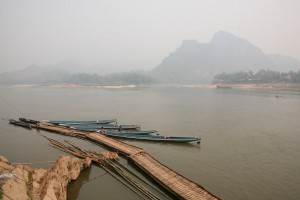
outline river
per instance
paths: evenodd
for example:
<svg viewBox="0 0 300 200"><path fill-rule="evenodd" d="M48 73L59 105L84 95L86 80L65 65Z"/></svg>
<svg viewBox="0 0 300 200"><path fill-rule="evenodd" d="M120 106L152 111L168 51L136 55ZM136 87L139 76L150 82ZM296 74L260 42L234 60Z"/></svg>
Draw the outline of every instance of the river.
<svg viewBox="0 0 300 200"><path fill-rule="evenodd" d="M143 130L154 129L159 131L160 135L187 136L200 136L202 140L200 145L195 143L185 144L173 144L122 140L126 142L145 149L150 154L164 164L204 187L212 193L224 199L238 200L245 199L265 200L270 199L300 199L300 91L214 89L208 88L160 87L138 88L104 88L86 87L72 88L56 87L0 86L0 155L6 157L11 162L31 162L56 160L63 153L49 146L49 142L37 133L41 133L60 140L67 139L79 145L92 150L101 151L105 149L93 143L42 131L30 130L8 124L8 119L23 117L39 120L50 119L71 119L88 120L117 118L120 124L141 124ZM84 170L81 176L68 187L68 199L141 199L137 195L113 178L102 169L92 165L92 169ZM50 167L46 165L34 165L34 167ZM123 158L121 162L131 167Z"/></svg>

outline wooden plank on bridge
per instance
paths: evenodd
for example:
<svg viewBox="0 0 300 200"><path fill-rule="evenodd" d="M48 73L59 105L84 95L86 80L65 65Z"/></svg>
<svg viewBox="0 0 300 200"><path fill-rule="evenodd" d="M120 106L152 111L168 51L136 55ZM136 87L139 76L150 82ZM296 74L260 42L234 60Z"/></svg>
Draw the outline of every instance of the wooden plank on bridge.
<svg viewBox="0 0 300 200"><path fill-rule="evenodd" d="M171 169L166 166L162 164L147 153L143 152L130 157L128 158L132 161L140 168L154 179L161 185L172 193L176 196L181 199L204 200L213 200L220 199L209 192L201 186L196 183L177 173Z"/></svg>
<svg viewBox="0 0 300 200"><path fill-rule="evenodd" d="M198 184L181 175L164 165L144 151L144 149L113 139L101 134L95 132L89 133L78 131L63 127L41 123L41 124L34 127L34 128L46 130L69 136L84 138L88 139L108 147L119 153L128 157L132 162L146 173L151 177L159 184L179 198L181 199L202 200L210 200L221 199L214 195Z"/></svg>

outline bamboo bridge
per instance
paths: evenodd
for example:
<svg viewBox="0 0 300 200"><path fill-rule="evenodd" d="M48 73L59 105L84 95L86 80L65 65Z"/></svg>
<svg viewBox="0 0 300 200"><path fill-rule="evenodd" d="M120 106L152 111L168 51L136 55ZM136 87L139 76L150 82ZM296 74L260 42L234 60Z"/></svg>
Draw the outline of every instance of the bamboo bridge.
<svg viewBox="0 0 300 200"><path fill-rule="evenodd" d="M204 200L210 200L221 199L214 195L198 184L179 174L173 170L164 165L147 153L144 149L116 140L95 132L89 133L83 132L68 128L58 126L46 123L40 123L32 128L40 129L64 135L88 139L92 141L96 142L109 148L125 156L144 172L154 179L157 183L163 187L179 199Z"/></svg>

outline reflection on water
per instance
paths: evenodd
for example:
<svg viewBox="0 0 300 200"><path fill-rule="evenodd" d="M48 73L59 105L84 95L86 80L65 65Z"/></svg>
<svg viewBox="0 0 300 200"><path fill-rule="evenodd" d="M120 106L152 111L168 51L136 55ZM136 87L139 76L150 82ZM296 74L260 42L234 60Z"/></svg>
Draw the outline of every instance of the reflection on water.
<svg viewBox="0 0 300 200"><path fill-rule="evenodd" d="M90 168L87 168L82 171L77 179L68 184L67 193L67 199L71 200L75 200L79 198L78 197L80 190L83 185L89 181L91 172L92 167L88 167Z"/></svg>
<svg viewBox="0 0 300 200"><path fill-rule="evenodd" d="M55 88L39 87L29 88L1 87L0 94L6 99L0 98L0 133L0 153L12 162L28 162L54 160L63 153L48 146L48 142L34 131L8 125L8 118L27 117L40 120L45 119L80 119L85 120L118 118L120 124L141 124L144 130L157 129L161 135L176 136L201 136L201 145L193 144L174 144L128 140L121 140L127 143L143 148L155 158L164 164L206 188L211 192L225 199L300 199L299 187L300 179L300 91L259 91L225 90L190 88L155 88L133 89L112 89L108 90L91 88ZM70 199L141 199L137 195L108 175L88 181L93 178L106 173L103 169L96 167L83 172L79 179L71 184L68 193ZM94 149L98 152L102 150L98 144L76 139L76 144L87 149ZM40 132L64 141L65 137L41 131Z"/></svg>

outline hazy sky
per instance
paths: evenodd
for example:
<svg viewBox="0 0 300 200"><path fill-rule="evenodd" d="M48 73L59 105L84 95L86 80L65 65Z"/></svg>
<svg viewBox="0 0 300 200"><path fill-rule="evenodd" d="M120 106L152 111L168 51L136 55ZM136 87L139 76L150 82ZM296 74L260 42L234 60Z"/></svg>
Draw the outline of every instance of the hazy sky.
<svg viewBox="0 0 300 200"><path fill-rule="evenodd" d="M194 39L207 44L215 32L223 30L246 39L260 48L266 53L278 53L292 56L300 60L300 0L148 0L47 0L0 0L0 72L23 68L33 63L44 65L53 64L71 58L89 65L113 66L117 68L132 69L152 69L179 46L184 39Z"/></svg>

